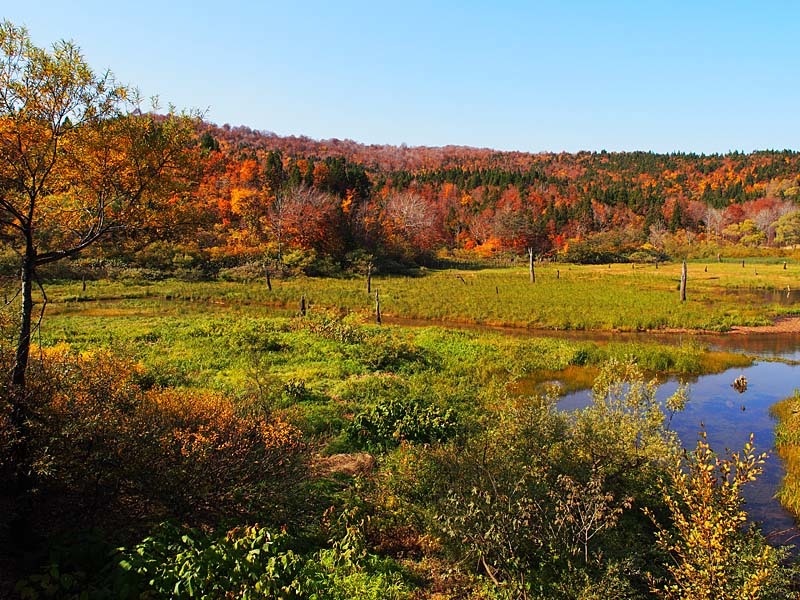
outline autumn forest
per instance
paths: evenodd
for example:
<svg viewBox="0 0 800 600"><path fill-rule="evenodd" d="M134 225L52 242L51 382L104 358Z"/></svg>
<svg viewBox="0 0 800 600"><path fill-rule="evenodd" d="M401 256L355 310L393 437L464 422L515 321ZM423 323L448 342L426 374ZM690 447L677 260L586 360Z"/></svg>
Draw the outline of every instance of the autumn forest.
<svg viewBox="0 0 800 600"><path fill-rule="evenodd" d="M755 249L795 244L800 233L797 201L800 190L800 154L792 151L767 151L750 154L711 155L632 153L524 154L458 147L418 148L360 145L351 141L285 138L240 127L198 125L201 177L190 201L180 207L175 222L191 225L190 233L160 255L153 249L126 258L146 266L149 259L161 267L195 265L210 269L260 262L295 268L311 274L364 268L364 260L383 261L390 270L417 265L432 265L437 256L469 252L482 259L533 248L536 256L586 262L651 261L685 257L689 249L736 245Z"/></svg>

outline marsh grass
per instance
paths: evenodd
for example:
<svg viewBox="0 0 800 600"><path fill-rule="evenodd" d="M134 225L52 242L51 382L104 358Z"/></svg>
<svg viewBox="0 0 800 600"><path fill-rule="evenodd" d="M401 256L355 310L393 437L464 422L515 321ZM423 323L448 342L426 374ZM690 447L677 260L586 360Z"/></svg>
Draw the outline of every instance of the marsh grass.
<svg viewBox="0 0 800 600"><path fill-rule="evenodd" d="M281 413L313 437L341 452L348 449L343 432L354 416L374 405L408 397L424 405L456 410L465 428L477 427L483 415L503 408L504 399L531 391L516 385L528 379L554 378L563 381L565 390L589 385L598 367L611 358L634 358L646 371L695 374L741 362L742 357L709 352L694 342L676 346L652 343L600 342L524 336L491 331L436 327L375 326L366 317L313 307L306 318L282 315L262 306L232 302L223 308L206 300L187 302L150 296L142 298L56 304L43 325L43 344L67 343L81 351L103 346L141 362L146 368L142 384L220 390L238 398L243 411Z"/></svg>
<svg viewBox="0 0 800 600"><path fill-rule="evenodd" d="M771 407L771 412L778 422L776 426L776 449L778 454L784 462L785 475L777 495L780 503L796 516L800 515L800 391L796 390L793 395L777 403Z"/></svg>
<svg viewBox="0 0 800 600"><path fill-rule="evenodd" d="M763 325L782 315L800 313L800 305L781 301L779 291L800 287L800 268L794 264L784 271L781 262L747 259L743 269L740 262L691 262L689 266L687 302L680 303L677 288L680 276L678 264L634 265L625 264L580 266L550 263L537 266L537 284L530 285L525 269L508 268L461 271L426 271L418 277L373 277L373 289L379 289L384 316L445 322L567 330L605 330L638 331L665 329L696 329L723 331L737 325ZM365 282L359 279L299 278L276 281L271 292L260 282L183 282L170 280L137 284L105 281L91 282L84 293L79 282L50 284L51 312L81 313L91 303L99 316L104 311L148 311L155 307L179 314L186 312L239 312L257 315L298 313L301 296L305 296L310 307L371 315L374 299L366 294Z"/></svg>
<svg viewBox="0 0 800 600"><path fill-rule="evenodd" d="M412 398L424 405L456 410L467 428L478 425L483 415L502 409L508 398L533 392L526 382L561 381L562 392L588 386L597 368L610 358L635 359L646 372L694 375L740 364L748 359L735 355L708 352L695 342L673 345L645 341L587 340L524 335L523 327L570 329L632 330L665 327L688 328L723 328L732 324L765 322L786 307L764 305L759 283L735 264L709 264L707 275L699 262L691 267L690 301L677 302L677 265L594 267L540 264L535 285L528 283L526 271L510 268L463 271L429 271L418 277L377 277L372 284L381 291L383 312L421 321L422 326L371 325L372 302L361 280L297 278L275 282L271 293L261 283L160 281L135 284L110 281L90 282L85 293L78 281L48 284L49 304L40 337L43 345L65 342L82 351L104 346L141 362L147 369L142 384L220 390L239 399L242 410L256 413L277 411L302 427L307 433L344 451L343 429L360 411L395 398ZM793 274L778 264L759 266L759 272L774 273L778 287ZM488 329L480 324L511 324L513 335ZM299 318L299 298L305 294L309 304L308 317ZM450 322L466 324L462 329L444 326Z"/></svg>

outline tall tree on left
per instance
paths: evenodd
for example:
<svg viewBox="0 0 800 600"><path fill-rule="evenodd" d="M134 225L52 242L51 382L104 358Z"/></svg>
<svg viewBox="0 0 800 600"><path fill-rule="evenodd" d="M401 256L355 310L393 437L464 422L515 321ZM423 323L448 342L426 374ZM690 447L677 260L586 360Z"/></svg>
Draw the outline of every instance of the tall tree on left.
<svg viewBox="0 0 800 600"><path fill-rule="evenodd" d="M21 314L13 367L8 388L12 423L21 441L19 451L24 453L26 425L32 407L26 392L26 376L32 336L33 290L37 285L46 299L36 270L43 265L74 256L102 238L121 229L165 224L170 207L178 202L177 175L186 173L194 153L195 124L192 116L173 114L162 116L141 111L136 93L116 83L109 72L99 75L92 71L74 42L58 42L49 50L34 46L26 29L3 20L0 24L0 240L19 254L21 267ZM21 468L25 466L24 456L20 456Z"/></svg>

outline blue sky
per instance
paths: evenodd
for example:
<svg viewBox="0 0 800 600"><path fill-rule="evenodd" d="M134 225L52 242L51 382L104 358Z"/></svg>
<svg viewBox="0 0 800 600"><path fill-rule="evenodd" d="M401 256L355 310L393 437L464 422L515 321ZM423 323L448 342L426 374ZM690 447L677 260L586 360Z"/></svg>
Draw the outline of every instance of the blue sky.
<svg viewBox="0 0 800 600"><path fill-rule="evenodd" d="M320 2L313 0L266 2L149 1L134 2L26 0L4 7L1 16L28 28L36 44L46 46L59 39L74 39L96 70L112 69L117 78L180 108L206 109L209 121L316 138L348 138L361 142L436 146L454 144L523 151L634 150L714 152L737 150L800 148L800 2L675 1L425 2Z"/></svg>

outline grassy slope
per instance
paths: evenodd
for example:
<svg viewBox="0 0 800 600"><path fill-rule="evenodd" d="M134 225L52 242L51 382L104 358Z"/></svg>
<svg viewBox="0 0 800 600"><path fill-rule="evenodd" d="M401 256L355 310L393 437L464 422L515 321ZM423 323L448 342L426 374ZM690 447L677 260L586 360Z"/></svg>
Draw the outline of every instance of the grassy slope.
<svg viewBox="0 0 800 600"><path fill-rule="evenodd" d="M795 391L794 395L774 405L771 411L778 421L776 428L776 448L779 455L784 462L786 473L782 482L778 495L780 502L795 515L800 515L800 392Z"/></svg>

